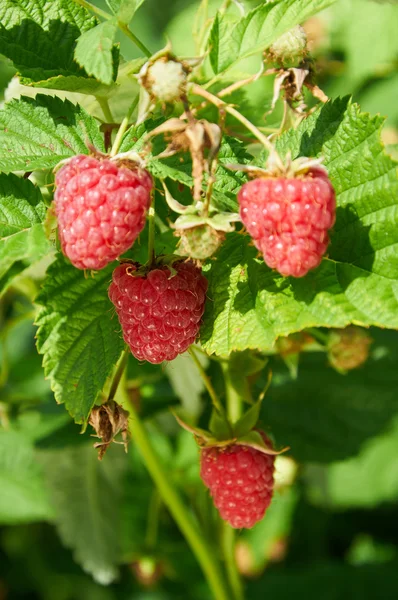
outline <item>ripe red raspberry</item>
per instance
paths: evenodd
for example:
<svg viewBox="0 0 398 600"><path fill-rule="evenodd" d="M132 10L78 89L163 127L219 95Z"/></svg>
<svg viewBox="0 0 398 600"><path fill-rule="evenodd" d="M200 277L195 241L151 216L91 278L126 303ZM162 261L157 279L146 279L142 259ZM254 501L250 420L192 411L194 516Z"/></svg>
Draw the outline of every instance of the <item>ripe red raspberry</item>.
<svg viewBox="0 0 398 600"><path fill-rule="evenodd" d="M271 268L275 268L284 276L302 277L319 265L329 243L328 231L335 223L335 193L325 171L314 166L304 177L265 177L252 180L243 185L238 195L241 218L256 246L263 253L266 264Z"/></svg>
<svg viewBox="0 0 398 600"><path fill-rule="evenodd" d="M99 159L84 155L79 155L74 157L56 173L55 209L58 219L60 240L63 252L77 268L99 270L129 249L145 225L146 212L150 204L150 193L152 186L152 179L146 171L138 167L131 169L124 166L118 167L115 163L105 159Z"/></svg>
<svg viewBox="0 0 398 600"><path fill-rule="evenodd" d="M176 274L172 276L168 267L164 266L150 271L143 276L134 275L138 265L125 263L118 266L113 273L113 280L109 289L109 296L116 309L123 332L124 339L129 346L133 355L139 360L146 360L152 363L160 363L165 360L170 361L187 350L197 337L204 309L207 286L207 280L192 261L185 262L181 261L173 264Z"/></svg>
<svg viewBox="0 0 398 600"><path fill-rule="evenodd" d="M250 447L233 444L225 448L217 447L204 448L201 452L201 477L204 483L209 489L216 507L219 511L221 518L226 521L234 528L251 528L262 519L271 502L273 491L274 456L268 455ZM268 447L272 448L271 441L262 433L263 438Z"/></svg>

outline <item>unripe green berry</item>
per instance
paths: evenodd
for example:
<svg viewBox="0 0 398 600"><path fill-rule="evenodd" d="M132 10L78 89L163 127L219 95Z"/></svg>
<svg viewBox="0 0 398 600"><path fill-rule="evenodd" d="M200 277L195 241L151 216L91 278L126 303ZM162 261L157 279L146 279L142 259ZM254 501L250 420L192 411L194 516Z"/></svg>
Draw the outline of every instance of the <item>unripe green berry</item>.
<svg viewBox="0 0 398 600"><path fill-rule="evenodd" d="M204 260L210 257L214 254L225 239L225 233L221 231L217 231L212 227L206 224L195 227L175 231L180 238L179 254L198 260Z"/></svg>
<svg viewBox="0 0 398 600"><path fill-rule="evenodd" d="M183 92L186 84L187 75L186 71L181 63L164 57L157 60L149 66L146 73L141 79L148 92L161 102L170 102L178 100Z"/></svg>
<svg viewBox="0 0 398 600"><path fill-rule="evenodd" d="M304 57L307 50L307 37L305 31L302 26L297 25L277 39L271 47L270 46L269 54L272 60L282 63L285 66L296 66Z"/></svg>

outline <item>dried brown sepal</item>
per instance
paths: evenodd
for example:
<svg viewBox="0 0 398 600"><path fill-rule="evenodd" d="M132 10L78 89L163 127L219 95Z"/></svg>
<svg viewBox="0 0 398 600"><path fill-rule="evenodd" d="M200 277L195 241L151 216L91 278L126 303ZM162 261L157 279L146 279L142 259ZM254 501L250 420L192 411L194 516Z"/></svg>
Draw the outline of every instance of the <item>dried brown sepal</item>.
<svg viewBox="0 0 398 600"><path fill-rule="evenodd" d="M169 143L166 149L155 158L165 158L173 155L179 152L190 152L192 160L192 175L194 182L193 199L198 202L201 198L203 177L204 173L210 174L211 165L220 148L222 133L219 126L204 120L196 120L191 117L187 122L176 118L172 118L150 132L148 136L148 140L157 135L164 134Z"/></svg>
<svg viewBox="0 0 398 600"><path fill-rule="evenodd" d="M275 79L274 83L273 100L272 98L271 109L266 113L269 114L274 110L277 100L282 96L284 100L294 113L301 116L305 116L307 112L307 107L304 101L303 88L306 87L314 97L324 103L328 101L328 97L313 81L313 73L311 65L304 64L299 67L295 67L286 69L280 69Z"/></svg>
<svg viewBox="0 0 398 600"><path fill-rule="evenodd" d="M123 444L127 453L129 436L128 425L128 421L129 413L114 401L99 406L95 406L92 410L89 419L89 423L96 432L91 436L100 438L102 441L94 443L94 448L98 449L98 459L101 461L105 453L111 443ZM120 432L122 439L121 443L114 439Z"/></svg>
<svg viewBox="0 0 398 600"><path fill-rule="evenodd" d="M289 150L283 160L279 155L275 148L269 155L266 162L265 167L260 167L255 165L225 164L225 168L236 171L246 172L251 178L270 177L284 177L289 178L306 177L310 172L327 175L327 169L322 165L323 157L314 158L306 157L299 157L293 160Z"/></svg>

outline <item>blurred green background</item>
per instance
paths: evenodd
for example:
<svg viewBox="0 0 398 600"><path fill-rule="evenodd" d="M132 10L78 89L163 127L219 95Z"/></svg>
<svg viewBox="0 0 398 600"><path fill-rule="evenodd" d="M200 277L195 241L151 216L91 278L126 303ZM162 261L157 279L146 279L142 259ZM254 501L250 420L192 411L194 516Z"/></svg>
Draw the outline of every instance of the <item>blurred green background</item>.
<svg viewBox="0 0 398 600"><path fill-rule="evenodd" d="M210 597L195 559L160 500L133 445L126 456L121 446L114 445L99 464L89 431L82 435L64 410L55 403L35 348L32 302L44 273L44 264L7 290L0 302L0 600L206 600ZM248 600L301 598L319 600L398 599L398 333L373 330L369 363L344 376L332 370L323 352L308 352L300 358L298 375L277 355L270 358L274 377L261 417L280 445L291 445L292 451L277 461L277 492L265 519L251 531L238 533L237 563L247 582ZM331 98L351 93L363 110L387 116L383 136L388 152L398 153L398 7L394 3L365 0L343 0L305 24L321 87ZM187 414L203 417L204 390L194 366L186 355L164 368L138 365L131 357L128 374L129 394L147 420L153 442L208 537L220 548L220 532L216 515L198 474L198 450L190 435L177 427L166 407L182 403ZM171 38L175 52L187 57L196 54L190 31L197 2L147 0L138 12L131 27L151 50L157 51ZM245 89L244 106L257 125L273 125L279 110L265 123L262 117L271 105L272 81L263 80ZM0 93L2 97L14 70L4 58L0 64ZM128 60L140 55L127 39L120 38L122 55ZM215 384L221 386L221 372L217 362L206 365ZM123 97L111 101L114 114L124 114ZM243 65L247 71L256 72L256 60ZM210 2L210 10L216 10L220 2Z"/></svg>

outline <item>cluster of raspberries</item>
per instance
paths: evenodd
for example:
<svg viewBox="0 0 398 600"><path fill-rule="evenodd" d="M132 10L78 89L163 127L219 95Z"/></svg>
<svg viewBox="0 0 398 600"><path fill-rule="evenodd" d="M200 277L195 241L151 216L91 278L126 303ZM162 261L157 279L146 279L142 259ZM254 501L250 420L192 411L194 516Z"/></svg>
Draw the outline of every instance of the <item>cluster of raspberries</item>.
<svg viewBox="0 0 398 600"><path fill-rule="evenodd" d="M119 165L109 159L80 155L73 158L60 168L56 176L55 206L58 219L60 240L63 252L77 268L99 270L117 258L130 248L144 227L151 198L153 182L147 171L134 164ZM284 276L301 277L319 265L329 243L328 232L335 220L335 194L325 170L319 167L311 167L304 175L296 177L258 177L243 185L238 195L241 219L268 266L276 269ZM207 282L200 269L193 261L180 259L169 266L161 266L145 269L140 264L124 261L114 270L109 292L110 299L114 305L122 328L124 339L137 359L157 363L171 360L188 349L198 335L206 298ZM274 484L274 455L235 442L225 447L212 446L201 450L201 477L210 492L222 518L235 528L250 528L262 519L272 499ZM272 451L271 441L261 433L266 446Z"/></svg>
<svg viewBox="0 0 398 600"><path fill-rule="evenodd" d="M151 199L152 179L147 171L135 165L131 168L119 166L110 160L78 155L60 168L56 175L55 207L59 226L59 235L63 252L77 268L99 270L128 250L143 229ZM192 261L173 263L173 275L167 267L152 269L145 273L136 273L140 266L123 263L115 269L109 292L110 299L115 305L125 340L136 358L154 363L173 360L178 354L185 352L197 337L204 308L208 282L199 269Z"/></svg>

